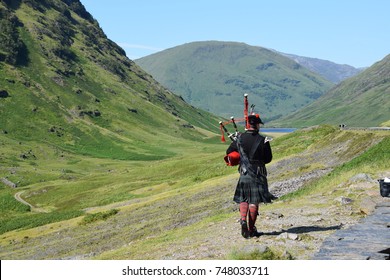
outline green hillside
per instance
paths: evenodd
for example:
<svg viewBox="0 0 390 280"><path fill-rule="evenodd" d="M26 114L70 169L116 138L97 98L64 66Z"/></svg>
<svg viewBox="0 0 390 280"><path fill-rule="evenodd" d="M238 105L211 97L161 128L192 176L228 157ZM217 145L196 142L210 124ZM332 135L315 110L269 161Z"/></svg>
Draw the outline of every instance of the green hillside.
<svg viewBox="0 0 390 280"><path fill-rule="evenodd" d="M213 113L225 117L236 116L242 116L242 97L244 93L250 93L250 102L256 105L257 112L261 113L266 121L272 120L298 109L314 101L329 89L333 84L286 57L264 48L251 46L243 43L211 41L190 43L162 51L136 60L137 63L158 81L196 107L201 108Z"/></svg>
<svg viewBox="0 0 390 280"><path fill-rule="evenodd" d="M0 0L0 169L1 232L66 219L84 214L83 208L124 200L134 196L130 191L147 186L154 186L172 179L171 185L183 184L183 180L202 180L214 174L209 164L193 166L209 156L209 149L220 148L218 120L211 114L194 108L159 84L127 57L122 49L108 39L95 20L78 0L12 1ZM14 196L20 192L28 197L46 193L31 203L42 210L36 211L16 201ZM179 160L192 154L200 157L192 163L182 164ZM195 173L192 177L183 176L190 166ZM173 159L177 165L164 163ZM16 189L9 187L16 185Z"/></svg>
<svg viewBox="0 0 390 280"><path fill-rule="evenodd" d="M361 73L353 77L346 80L335 87L316 101L299 111L276 123L276 125L287 125L297 127L315 125L327 123L336 125L341 124L345 124L349 126L365 127L370 126L379 126L390 119L390 56L390 54L383 59Z"/></svg>
<svg viewBox="0 0 390 280"><path fill-rule="evenodd" d="M2 133L13 139L24 140L34 140L58 146L66 150L101 157L110 157L128 159L148 159L163 158L172 154L168 151L161 151L156 157L155 149L163 150L160 140L171 143L171 139L188 139L201 138L202 134L198 128L217 131L218 122L209 114L196 109L161 86L125 56L125 51L108 39L92 16L87 12L79 1L54 1L11 1L2 1L0 5L1 20L0 81L0 126Z"/></svg>

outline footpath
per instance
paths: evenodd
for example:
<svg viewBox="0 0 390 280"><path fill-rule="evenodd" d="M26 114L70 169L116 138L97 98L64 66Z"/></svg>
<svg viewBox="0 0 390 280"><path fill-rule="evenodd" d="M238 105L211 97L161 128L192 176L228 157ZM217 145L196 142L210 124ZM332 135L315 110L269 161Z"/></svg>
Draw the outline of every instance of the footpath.
<svg viewBox="0 0 390 280"><path fill-rule="evenodd" d="M318 260L390 260L390 198L377 205L374 213L361 220L359 223L345 229L338 230L324 241L319 251L314 255L313 259Z"/></svg>

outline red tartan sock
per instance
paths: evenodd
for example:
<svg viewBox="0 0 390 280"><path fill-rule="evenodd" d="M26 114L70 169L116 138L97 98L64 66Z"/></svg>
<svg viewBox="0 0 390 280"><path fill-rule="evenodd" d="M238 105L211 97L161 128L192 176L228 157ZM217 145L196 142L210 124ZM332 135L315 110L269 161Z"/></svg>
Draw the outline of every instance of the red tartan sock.
<svg viewBox="0 0 390 280"><path fill-rule="evenodd" d="M258 205L252 204L250 204L249 207L249 231L253 231L254 229L254 228L258 214Z"/></svg>
<svg viewBox="0 0 390 280"><path fill-rule="evenodd" d="M241 214L241 220L245 221L247 220L247 216L249 204L246 202L241 202L239 206L240 216Z"/></svg>

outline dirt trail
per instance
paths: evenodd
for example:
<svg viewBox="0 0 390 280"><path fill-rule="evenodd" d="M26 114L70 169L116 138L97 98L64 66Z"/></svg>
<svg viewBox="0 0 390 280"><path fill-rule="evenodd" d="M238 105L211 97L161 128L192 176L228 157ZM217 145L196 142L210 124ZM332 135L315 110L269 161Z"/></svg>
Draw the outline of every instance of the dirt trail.
<svg viewBox="0 0 390 280"><path fill-rule="evenodd" d="M32 212L36 212L45 213L49 211L44 210L46 209L36 207L26 201L21 197L22 195L25 191L22 191L15 193L15 196L14 194L15 199L23 204L28 206Z"/></svg>
<svg viewBox="0 0 390 280"><path fill-rule="evenodd" d="M15 199L25 205L29 206L31 210L35 207L23 199L22 200L21 195L26 191L21 191L19 192L18 192L14 195Z"/></svg>

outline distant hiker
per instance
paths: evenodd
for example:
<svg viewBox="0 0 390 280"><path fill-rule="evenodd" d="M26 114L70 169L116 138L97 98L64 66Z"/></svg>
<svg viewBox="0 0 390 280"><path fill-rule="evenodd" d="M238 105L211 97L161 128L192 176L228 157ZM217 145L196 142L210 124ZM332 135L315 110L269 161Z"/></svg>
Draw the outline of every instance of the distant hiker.
<svg viewBox="0 0 390 280"><path fill-rule="evenodd" d="M229 154L234 151L239 152L240 156L240 162L239 169L240 175L235 192L233 200L239 204L239 209L241 217L241 233L244 238L257 237L262 234L256 230L255 224L258 214L259 203L270 203L272 199L276 198L268 191L267 172L265 165L272 161L272 152L269 141L263 136L259 134L260 124L264 124L260 118L259 115L248 115L248 122L251 127L243 133L239 135L237 141L233 141L225 152Z"/></svg>

